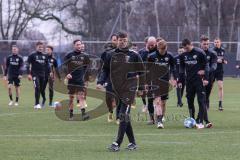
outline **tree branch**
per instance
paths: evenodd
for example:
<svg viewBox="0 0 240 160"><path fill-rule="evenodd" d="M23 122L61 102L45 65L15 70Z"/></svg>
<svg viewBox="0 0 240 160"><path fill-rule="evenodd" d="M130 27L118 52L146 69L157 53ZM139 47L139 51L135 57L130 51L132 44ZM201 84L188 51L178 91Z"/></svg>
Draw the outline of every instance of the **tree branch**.
<svg viewBox="0 0 240 160"><path fill-rule="evenodd" d="M2 38L5 39L6 39L4 32L4 30L3 27L4 29L3 22L3 11L2 4L2 0L0 0L0 23Z"/></svg>
<svg viewBox="0 0 240 160"><path fill-rule="evenodd" d="M86 37L84 36L88 36L88 33L87 33L83 31L75 31L70 29L66 27L63 21L61 21L61 19L53 14L49 14L47 15L41 16L37 14L36 14L32 17L37 18L43 20L43 21L54 20L59 23L64 31L71 34L76 35L80 35Z"/></svg>

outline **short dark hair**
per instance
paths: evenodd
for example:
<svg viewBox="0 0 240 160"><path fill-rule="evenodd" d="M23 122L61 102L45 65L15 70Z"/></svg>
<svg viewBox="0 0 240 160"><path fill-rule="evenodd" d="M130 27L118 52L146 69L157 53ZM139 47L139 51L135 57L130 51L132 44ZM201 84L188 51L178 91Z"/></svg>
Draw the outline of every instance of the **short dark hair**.
<svg viewBox="0 0 240 160"><path fill-rule="evenodd" d="M118 35L118 38L127 38L128 37L128 33L124 31L119 31L117 35Z"/></svg>
<svg viewBox="0 0 240 160"><path fill-rule="evenodd" d="M218 37L217 37L213 40L220 40L220 41L222 40Z"/></svg>
<svg viewBox="0 0 240 160"><path fill-rule="evenodd" d="M49 45L47 45L46 48L50 48L53 52L53 46Z"/></svg>
<svg viewBox="0 0 240 160"><path fill-rule="evenodd" d="M36 44L36 46L43 45L45 44L41 41L38 41Z"/></svg>
<svg viewBox="0 0 240 160"><path fill-rule="evenodd" d="M179 49L184 49L184 47L183 46L179 46L178 50Z"/></svg>
<svg viewBox="0 0 240 160"><path fill-rule="evenodd" d="M157 42L157 48L159 49L161 45L161 49L162 49L166 50L167 48L167 42L163 39L162 39Z"/></svg>
<svg viewBox="0 0 240 160"><path fill-rule="evenodd" d="M204 41L208 41L209 39L206 35L202 35L200 38L201 42Z"/></svg>
<svg viewBox="0 0 240 160"><path fill-rule="evenodd" d="M118 40L118 35L114 33L115 34L112 34L110 38L112 39L113 37L117 37Z"/></svg>
<svg viewBox="0 0 240 160"><path fill-rule="evenodd" d="M158 42L162 40L165 40L161 37L157 37L156 40Z"/></svg>
<svg viewBox="0 0 240 160"><path fill-rule="evenodd" d="M132 43L132 47L137 47L137 44L136 43Z"/></svg>
<svg viewBox="0 0 240 160"><path fill-rule="evenodd" d="M75 39L73 42L73 44L75 44L80 41L81 43L83 42L79 39Z"/></svg>
<svg viewBox="0 0 240 160"><path fill-rule="evenodd" d="M187 39L183 39L182 42L182 46L184 47L188 45L191 45L191 41L190 40L186 38Z"/></svg>

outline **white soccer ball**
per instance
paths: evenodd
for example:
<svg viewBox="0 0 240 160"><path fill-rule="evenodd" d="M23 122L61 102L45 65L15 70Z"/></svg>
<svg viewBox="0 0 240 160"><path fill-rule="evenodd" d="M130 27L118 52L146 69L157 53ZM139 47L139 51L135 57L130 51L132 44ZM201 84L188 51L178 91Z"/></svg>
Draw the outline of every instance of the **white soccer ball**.
<svg viewBox="0 0 240 160"><path fill-rule="evenodd" d="M186 118L184 121L184 126L187 128L191 128L195 127L196 123L195 119L188 117L190 118Z"/></svg>
<svg viewBox="0 0 240 160"><path fill-rule="evenodd" d="M56 108L62 107L61 103L57 101L53 103L53 107Z"/></svg>

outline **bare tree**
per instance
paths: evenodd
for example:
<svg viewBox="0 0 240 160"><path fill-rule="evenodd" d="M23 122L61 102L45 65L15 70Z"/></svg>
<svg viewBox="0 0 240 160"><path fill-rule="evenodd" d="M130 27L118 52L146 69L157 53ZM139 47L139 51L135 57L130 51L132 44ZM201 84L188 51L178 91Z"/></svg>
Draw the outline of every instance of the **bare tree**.
<svg viewBox="0 0 240 160"><path fill-rule="evenodd" d="M21 36L23 32L27 27L29 23L34 17L31 15L26 14L23 12L25 7L24 2L25 4L25 0L0 0L0 30L1 36L3 40L18 40L20 36ZM40 5L36 5L33 9L37 9L39 6Z"/></svg>
<svg viewBox="0 0 240 160"><path fill-rule="evenodd" d="M200 34L206 32L201 26L217 26L216 35L220 36L220 32L223 32L221 24L231 25L231 30L223 33L232 39L235 27L239 20L235 17L238 17L237 0L228 1L218 0L211 1L205 0L184 0L182 4L177 0L118 0L105 0L104 3L100 0L61 0L61 4L58 0L48 0L44 1L34 0L0 0L0 30L2 39L18 39L31 21L35 19L39 19L43 21L50 21L54 24L59 26L62 30L68 34L81 36L86 40L104 40L108 38L110 33L114 32L120 28L130 31L133 38L138 39L150 34L155 35L160 35L160 28L165 37L174 36L173 29L177 30L177 26L183 26L184 29L182 30L181 35L186 36L192 39L198 39ZM119 14L120 10L120 4L122 7L122 14ZM229 16L234 20L229 23ZM234 5L234 10L229 7Z"/></svg>
<svg viewBox="0 0 240 160"><path fill-rule="evenodd" d="M154 0L154 10L156 19L157 31L157 35L160 36L160 28L159 19L158 6L158 0Z"/></svg>
<svg viewBox="0 0 240 160"><path fill-rule="evenodd" d="M222 2L223 1L219 0L217 2L218 5L216 6L218 7L217 18L218 22L217 20L217 36L219 37L220 36L221 22L221 6Z"/></svg>
<svg viewBox="0 0 240 160"><path fill-rule="evenodd" d="M103 37L107 31L109 31L106 27L109 23L113 23L117 15L119 10L116 4L120 2L112 0L107 0L103 4L101 0L86 0L82 1L78 0L62 0L61 4L57 3L48 3L49 8L42 10L30 10L29 8L36 4L30 3L25 3L26 9L25 11L27 14L32 16L43 21L51 21L55 22L60 25L63 30L67 33L75 35L79 35L84 38L88 38L88 40L98 40L99 37ZM105 32L101 29L106 28Z"/></svg>
<svg viewBox="0 0 240 160"><path fill-rule="evenodd" d="M240 1L236 0L235 1L233 9L232 17L231 26L230 30L229 41L232 41L234 29L234 25L236 20L236 13L239 2ZM229 51L231 51L231 49L232 45L229 46Z"/></svg>

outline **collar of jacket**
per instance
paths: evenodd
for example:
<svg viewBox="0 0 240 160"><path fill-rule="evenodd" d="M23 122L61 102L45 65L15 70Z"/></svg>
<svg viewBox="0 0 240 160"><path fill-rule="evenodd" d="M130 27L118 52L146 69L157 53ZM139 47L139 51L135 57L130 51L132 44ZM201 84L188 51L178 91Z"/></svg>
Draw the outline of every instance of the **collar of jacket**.
<svg viewBox="0 0 240 160"><path fill-rule="evenodd" d="M42 52L36 51L37 54L44 54Z"/></svg>
<svg viewBox="0 0 240 160"><path fill-rule="evenodd" d="M167 50L163 53L165 54L159 54L161 53L157 50L156 52L158 56L165 56L167 54Z"/></svg>
<svg viewBox="0 0 240 160"><path fill-rule="evenodd" d="M129 48L120 48L122 49L118 48L116 49L118 50L116 51L125 53L129 52Z"/></svg>
<svg viewBox="0 0 240 160"><path fill-rule="evenodd" d="M80 51L74 50L74 53L77 54L82 54L82 52Z"/></svg>

